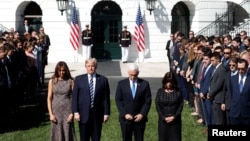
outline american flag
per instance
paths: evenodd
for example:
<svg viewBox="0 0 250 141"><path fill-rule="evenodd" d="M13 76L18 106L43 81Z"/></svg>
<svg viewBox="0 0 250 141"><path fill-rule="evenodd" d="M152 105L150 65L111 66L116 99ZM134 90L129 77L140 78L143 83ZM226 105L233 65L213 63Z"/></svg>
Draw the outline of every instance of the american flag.
<svg viewBox="0 0 250 141"><path fill-rule="evenodd" d="M140 52L144 50L145 49L144 34L144 28L143 21L141 13L140 5L138 5L138 9L136 19L136 24L135 29L134 38L136 42L138 51Z"/></svg>
<svg viewBox="0 0 250 141"><path fill-rule="evenodd" d="M70 42L74 50L77 50L79 47L79 35L80 35L79 33L80 29L79 31L78 19L75 6L74 6L72 10L72 16L70 28Z"/></svg>

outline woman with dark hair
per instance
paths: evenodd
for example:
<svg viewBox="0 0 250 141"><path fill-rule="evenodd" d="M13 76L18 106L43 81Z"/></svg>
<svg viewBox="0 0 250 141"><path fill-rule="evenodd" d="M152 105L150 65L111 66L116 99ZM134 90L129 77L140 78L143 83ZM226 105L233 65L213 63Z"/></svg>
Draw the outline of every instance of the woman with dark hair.
<svg viewBox="0 0 250 141"><path fill-rule="evenodd" d="M182 129L181 114L183 107L183 98L181 94L179 93L177 81L173 72L167 72L163 78L162 81L162 87L158 89L156 97L156 108L158 115L158 140L161 141L181 141L181 131Z"/></svg>
<svg viewBox="0 0 250 141"><path fill-rule="evenodd" d="M74 84L73 78L72 78L68 67L66 63L62 61L61 61L57 63L57 64L53 75L49 81L48 88L48 92L47 103L51 124L51 135L50 137L51 141L61 140L66 141L75 141L76 139L74 128L73 120L72 105L71 94Z"/></svg>

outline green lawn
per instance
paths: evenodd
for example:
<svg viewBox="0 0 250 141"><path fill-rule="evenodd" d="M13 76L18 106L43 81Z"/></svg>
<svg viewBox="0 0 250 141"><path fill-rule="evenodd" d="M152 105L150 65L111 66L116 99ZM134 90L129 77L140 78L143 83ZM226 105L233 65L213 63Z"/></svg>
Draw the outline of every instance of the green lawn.
<svg viewBox="0 0 250 141"><path fill-rule="evenodd" d="M0 134L0 141L49 141L50 127L50 123L48 120L48 115L45 100L36 105L22 107L22 113L15 116L11 121L12 124L8 124L10 127L7 132ZM182 115L183 122L182 137L182 141L207 141L207 136L201 131L205 128L196 124L196 118L190 116L191 110L189 107L185 106ZM118 120L118 113L114 99L111 102L111 114L109 122L103 125L102 136L101 141L117 141L121 140L121 135L120 128ZM153 99L151 109L149 113L149 120L146 127L145 136L145 141L158 141L157 134L157 121L158 117L156 112L154 100ZM78 141L79 141L78 125L76 123L75 125Z"/></svg>

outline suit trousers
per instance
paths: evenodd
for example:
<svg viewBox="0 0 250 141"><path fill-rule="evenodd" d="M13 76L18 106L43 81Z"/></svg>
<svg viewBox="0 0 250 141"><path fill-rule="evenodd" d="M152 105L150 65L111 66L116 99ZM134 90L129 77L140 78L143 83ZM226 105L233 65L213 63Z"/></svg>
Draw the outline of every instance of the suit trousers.
<svg viewBox="0 0 250 141"><path fill-rule="evenodd" d="M134 133L134 137L135 141L143 141L144 139L144 134L146 123L137 123L133 122L128 124L126 123L122 123L122 122L120 123L121 127L123 141L132 141L132 137Z"/></svg>
<svg viewBox="0 0 250 141"><path fill-rule="evenodd" d="M82 54L84 59L86 60L90 58L91 56L91 50L92 46L90 45L82 45L82 49L83 53Z"/></svg>
<svg viewBox="0 0 250 141"><path fill-rule="evenodd" d="M101 136L102 122L101 123L97 122L97 117L95 117L95 112L94 110L90 110L88 122L84 124L80 122L82 121L79 122L80 139L80 141L90 141L90 137L91 139L91 141L100 141ZM79 116L83 116L85 115L81 115Z"/></svg>
<svg viewBox="0 0 250 141"><path fill-rule="evenodd" d="M207 99L203 99L202 103L204 115L204 119L205 119L206 126L210 125L214 125L214 115L212 105L211 100Z"/></svg>
<svg viewBox="0 0 250 141"><path fill-rule="evenodd" d="M122 59L123 63L125 61L128 61L128 59L129 47L121 47Z"/></svg>
<svg viewBox="0 0 250 141"><path fill-rule="evenodd" d="M221 108L221 104L215 103L211 104L213 105L213 109L214 119L215 125L225 125L226 123L226 118L225 111L222 111Z"/></svg>
<svg viewBox="0 0 250 141"><path fill-rule="evenodd" d="M248 117L243 117L241 116L237 117L233 117L229 116L230 120L230 125L242 125L249 126L250 124L250 118Z"/></svg>

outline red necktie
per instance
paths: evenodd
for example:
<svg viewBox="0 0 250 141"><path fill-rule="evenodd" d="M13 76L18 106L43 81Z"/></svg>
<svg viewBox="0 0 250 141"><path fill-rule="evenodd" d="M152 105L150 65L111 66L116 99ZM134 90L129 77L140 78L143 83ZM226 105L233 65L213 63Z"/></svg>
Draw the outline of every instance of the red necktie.
<svg viewBox="0 0 250 141"><path fill-rule="evenodd" d="M200 74L200 81L201 81L205 74L206 68L206 66L204 65L201 73Z"/></svg>

